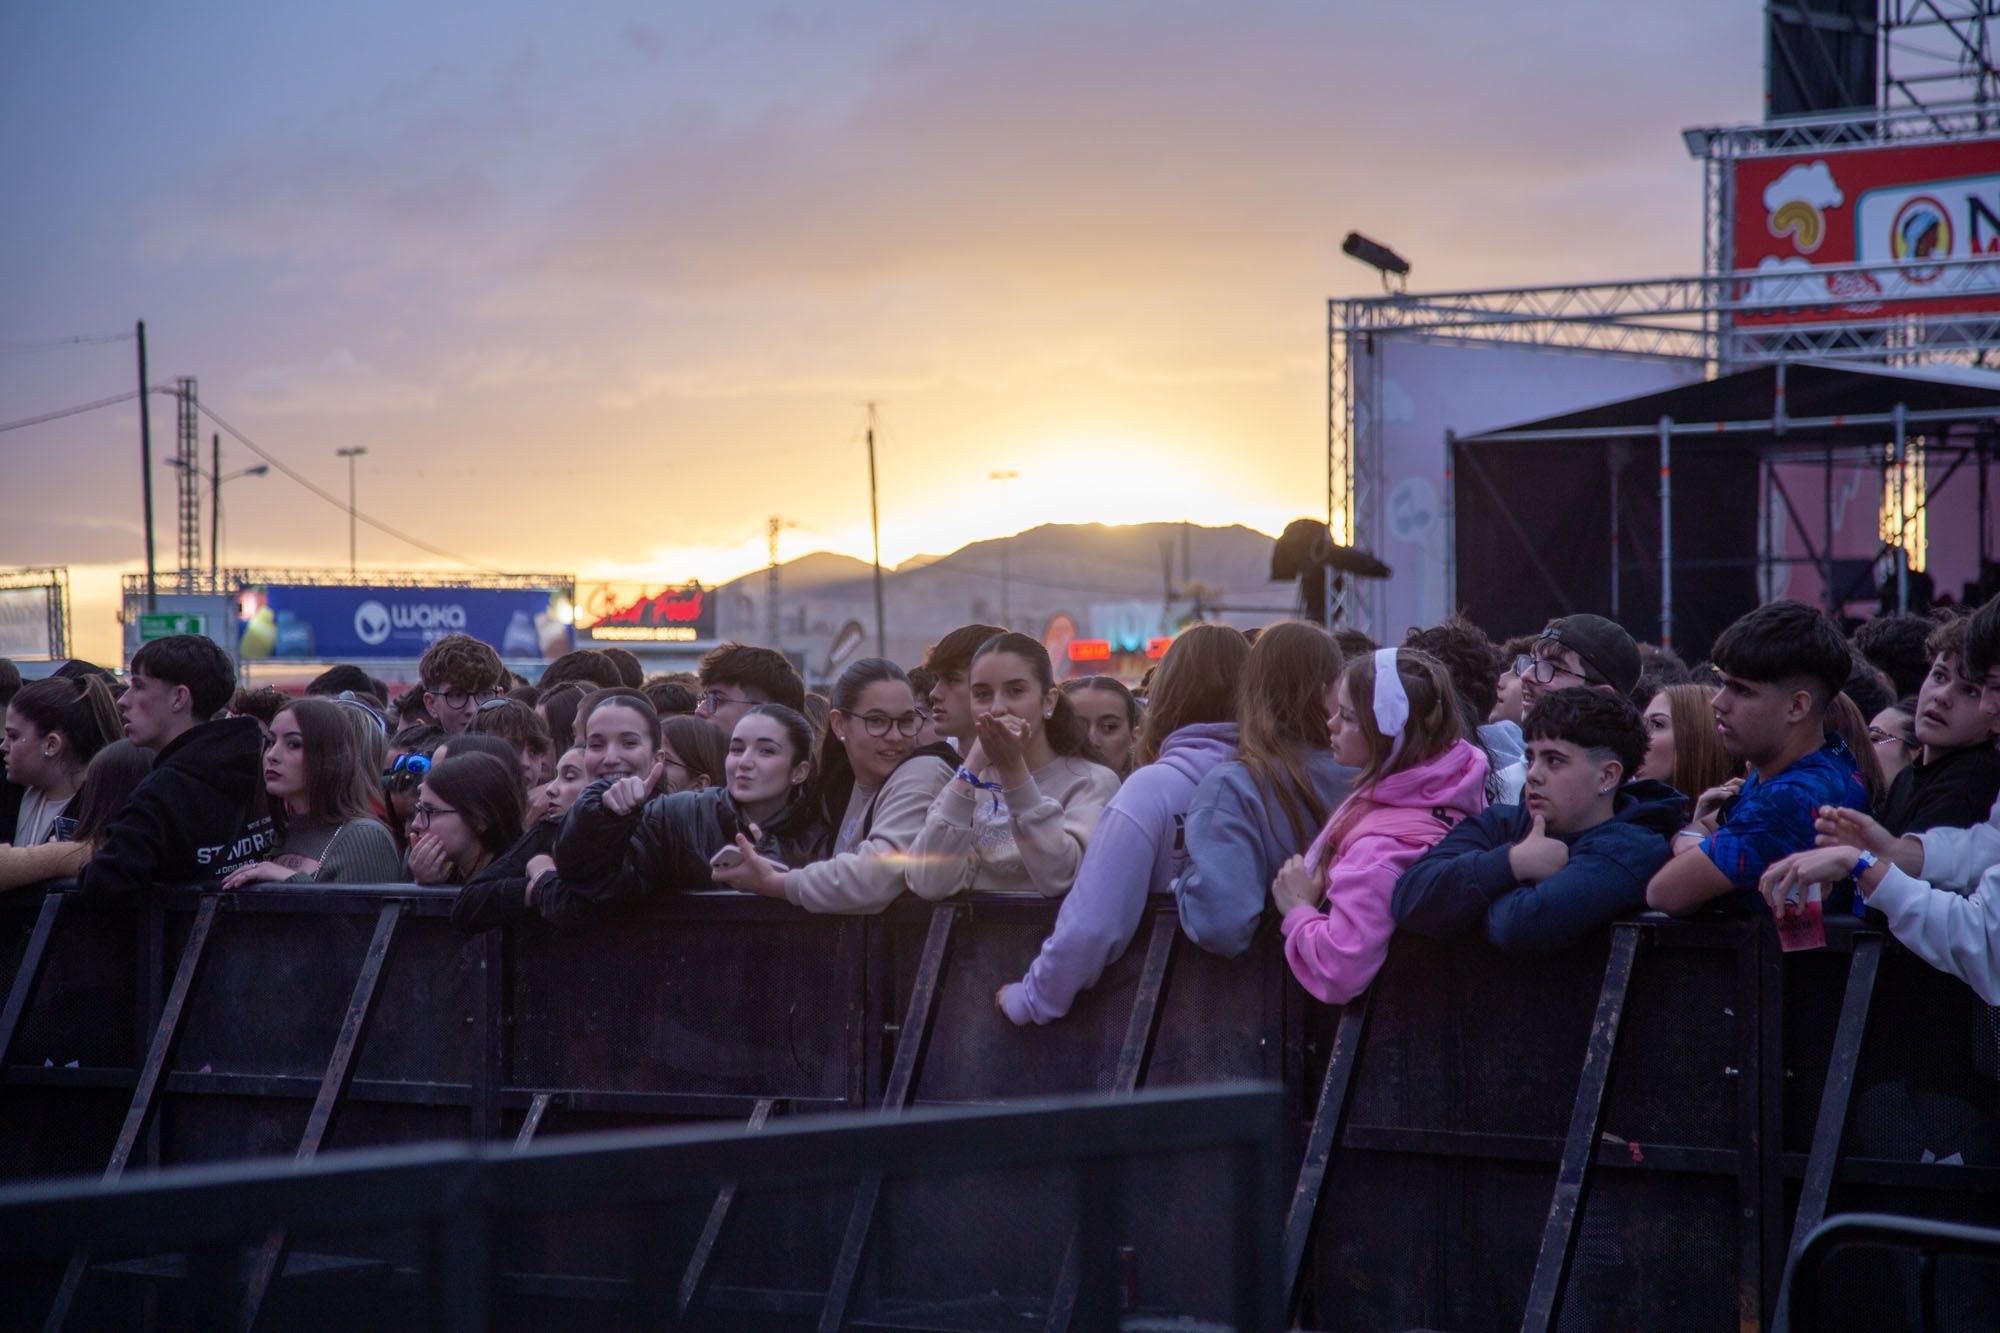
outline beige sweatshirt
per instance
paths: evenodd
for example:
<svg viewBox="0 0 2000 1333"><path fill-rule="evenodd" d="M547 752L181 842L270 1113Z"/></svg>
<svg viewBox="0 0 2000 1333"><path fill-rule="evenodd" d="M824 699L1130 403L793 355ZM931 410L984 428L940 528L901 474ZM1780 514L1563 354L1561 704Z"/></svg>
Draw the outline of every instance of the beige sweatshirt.
<svg viewBox="0 0 2000 1333"><path fill-rule="evenodd" d="M1116 773L1100 764L1059 756L1017 787L998 793L982 790L969 798L958 784L948 784L936 795L915 845L908 877L912 891L928 899L940 900L963 891L1063 896L1071 887L1090 836L1104 808L1120 786ZM995 780L990 768L980 777Z"/></svg>
<svg viewBox="0 0 2000 1333"><path fill-rule="evenodd" d="M897 767L876 794L857 784L842 820L843 827L874 799L875 811L869 835L849 851L785 872L782 880L786 897L793 904L814 912L863 914L880 912L905 889L911 847L921 830L934 798L952 777L953 769L936 756L915 757Z"/></svg>

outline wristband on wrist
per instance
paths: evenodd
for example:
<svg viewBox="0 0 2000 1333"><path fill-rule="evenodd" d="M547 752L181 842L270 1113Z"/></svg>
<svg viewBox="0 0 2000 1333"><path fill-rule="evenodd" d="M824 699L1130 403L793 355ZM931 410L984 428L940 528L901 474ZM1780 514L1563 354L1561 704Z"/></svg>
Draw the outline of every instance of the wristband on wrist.
<svg viewBox="0 0 2000 1333"><path fill-rule="evenodd" d="M1879 859L1873 852L1863 849L1858 852L1856 863L1850 873L1850 879L1855 882L1858 886L1863 875L1880 863Z"/></svg>

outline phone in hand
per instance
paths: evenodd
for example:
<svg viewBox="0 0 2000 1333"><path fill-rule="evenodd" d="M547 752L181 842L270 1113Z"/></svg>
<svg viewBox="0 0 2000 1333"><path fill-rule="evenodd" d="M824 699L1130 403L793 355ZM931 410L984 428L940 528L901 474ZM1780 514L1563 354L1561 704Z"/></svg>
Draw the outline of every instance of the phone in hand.
<svg viewBox="0 0 2000 1333"><path fill-rule="evenodd" d="M740 849L732 842L716 852L710 862L712 870L720 870L734 868L744 864L745 859Z"/></svg>

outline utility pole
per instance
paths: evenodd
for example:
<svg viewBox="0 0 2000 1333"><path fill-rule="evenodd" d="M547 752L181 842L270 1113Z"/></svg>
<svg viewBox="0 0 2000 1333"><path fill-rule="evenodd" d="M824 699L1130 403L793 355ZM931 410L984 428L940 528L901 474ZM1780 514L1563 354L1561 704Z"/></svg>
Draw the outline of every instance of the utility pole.
<svg viewBox="0 0 2000 1333"><path fill-rule="evenodd" d="M142 319L136 325L138 379L142 459L142 482L146 555L147 611L157 611L157 589L151 460L149 397L145 325Z"/></svg>
<svg viewBox="0 0 2000 1333"><path fill-rule="evenodd" d="M779 536L785 524L781 516L771 515L767 521L768 566L767 571L767 635L770 647L780 649L780 610L781 578L779 562Z"/></svg>
<svg viewBox="0 0 2000 1333"><path fill-rule="evenodd" d="M219 591L216 585L219 574L219 534L221 510L220 437L219 431L212 434L211 477L211 530L210 593Z"/></svg>
<svg viewBox="0 0 2000 1333"><path fill-rule="evenodd" d="M350 543L350 578L356 577L356 535L356 459L368 452L366 447L343 447L336 451L337 456L347 459L349 467L349 493Z"/></svg>
<svg viewBox="0 0 2000 1333"><path fill-rule="evenodd" d="M871 524L873 543L873 585L878 657L887 658L883 574L880 551L880 537L875 440L876 402L867 403L868 423L866 436L868 456Z"/></svg>
<svg viewBox="0 0 2000 1333"><path fill-rule="evenodd" d="M1002 580L1000 622L1004 628L1012 629L1010 605L1010 536L1001 537L1001 574ZM1017 470L989 471L988 479L1002 484L1003 497L1007 494L1007 484L1017 479L1019 475Z"/></svg>

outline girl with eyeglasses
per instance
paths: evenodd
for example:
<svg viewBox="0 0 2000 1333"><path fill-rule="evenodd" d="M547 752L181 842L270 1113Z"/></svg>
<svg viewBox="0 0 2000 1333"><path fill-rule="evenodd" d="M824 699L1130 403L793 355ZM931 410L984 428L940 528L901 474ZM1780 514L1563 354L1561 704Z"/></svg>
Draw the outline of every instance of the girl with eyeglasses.
<svg viewBox="0 0 2000 1333"><path fill-rule="evenodd" d="M894 662L869 657L849 665L832 688L827 734L821 746L813 804L830 838L828 859L782 871L753 849L745 849L742 862L714 870L714 881L820 912L867 913L881 910L907 887L905 875L911 847L938 792L952 779L957 753L940 742L920 747L917 740L925 719L907 675Z"/></svg>
<svg viewBox="0 0 2000 1333"><path fill-rule="evenodd" d="M372 799L376 761L363 750L345 705L311 696L291 702L274 717L263 763L264 788L281 814L283 838L279 851L268 859L239 868L222 881L223 889L235 889L261 882L324 883L392 883L401 880L401 867L393 833L376 815Z"/></svg>
<svg viewBox="0 0 2000 1333"><path fill-rule="evenodd" d="M529 892L534 909L546 919L561 925L579 924L677 891L708 886L716 873L754 852L782 869L804 864L819 851L826 831L806 793L813 769L811 724L800 713L782 704L750 704L733 729L725 765L726 785L669 793L662 790L668 774L664 760L657 760L645 775L593 780L571 808L556 839L550 877L535 879Z"/></svg>
<svg viewBox="0 0 2000 1333"><path fill-rule="evenodd" d="M488 753L468 750L433 763L420 785L412 817L411 874L418 884L465 884L513 845L523 835L519 767Z"/></svg>
<svg viewBox="0 0 2000 1333"><path fill-rule="evenodd" d="M582 748L574 747L558 757L553 778L530 795L524 831L514 843L467 878L450 914L454 927L467 934L516 923L529 913L538 883L553 874L554 866L551 854L565 814L590 780Z"/></svg>

